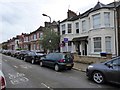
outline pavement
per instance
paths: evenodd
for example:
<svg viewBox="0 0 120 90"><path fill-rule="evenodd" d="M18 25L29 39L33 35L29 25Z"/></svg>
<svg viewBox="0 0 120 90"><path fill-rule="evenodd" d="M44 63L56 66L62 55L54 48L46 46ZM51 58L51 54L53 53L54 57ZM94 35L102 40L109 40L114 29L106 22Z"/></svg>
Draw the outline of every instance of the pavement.
<svg viewBox="0 0 120 90"><path fill-rule="evenodd" d="M74 62L74 64L73 69L78 70L84 72L86 72L86 68L90 65L89 64L85 64L78 62Z"/></svg>

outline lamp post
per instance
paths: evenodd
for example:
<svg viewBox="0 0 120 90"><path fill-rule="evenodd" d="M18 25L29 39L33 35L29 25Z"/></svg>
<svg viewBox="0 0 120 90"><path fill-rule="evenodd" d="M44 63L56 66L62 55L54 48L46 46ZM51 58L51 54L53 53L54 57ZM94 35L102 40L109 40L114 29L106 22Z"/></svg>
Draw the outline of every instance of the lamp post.
<svg viewBox="0 0 120 90"><path fill-rule="evenodd" d="M50 21L50 28L49 26L50 30L50 34L51 32L51 17L45 14L41 14L44 16L49 17ZM51 39L50 37L49 44L50 42L50 48L51 46ZM51 52L51 51L50 50L50 52Z"/></svg>
<svg viewBox="0 0 120 90"><path fill-rule="evenodd" d="M50 21L51 24L51 17L45 14L41 14L44 16L49 17Z"/></svg>

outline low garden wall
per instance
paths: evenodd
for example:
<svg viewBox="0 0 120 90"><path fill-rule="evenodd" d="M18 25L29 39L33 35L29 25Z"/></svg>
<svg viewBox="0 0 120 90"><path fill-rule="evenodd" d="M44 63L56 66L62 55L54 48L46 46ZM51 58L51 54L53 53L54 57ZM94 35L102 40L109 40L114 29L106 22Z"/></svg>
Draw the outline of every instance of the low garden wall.
<svg viewBox="0 0 120 90"><path fill-rule="evenodd" d="M109 60L110 60L111 57L97 57L85 56L81 56L77 54L74 54L74 61L77 62L88 64L97 63L103 62Z"/></svg>

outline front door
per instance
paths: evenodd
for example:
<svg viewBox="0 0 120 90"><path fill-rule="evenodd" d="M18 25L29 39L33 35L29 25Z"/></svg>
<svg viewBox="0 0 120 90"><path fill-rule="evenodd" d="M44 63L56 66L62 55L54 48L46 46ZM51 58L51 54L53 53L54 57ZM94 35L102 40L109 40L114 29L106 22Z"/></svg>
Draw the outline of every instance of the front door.
<svg viewBox="0 0 120 90"><path fill-rule="evenodd" d="M80 48L80 42L77 42L77 43L78 55L81 55Z"/></svg>
<svg viewBox="0 0 120 90"><path fill-rule="evenodd" d="M85 55L87 55L87 43L85 43Z"/></svg>
<svg viewBox="0 0 120 90"><path fill-rule="evenodd" d="M29 43L28 46L28 50L32 49L31 48Z"/></svg>

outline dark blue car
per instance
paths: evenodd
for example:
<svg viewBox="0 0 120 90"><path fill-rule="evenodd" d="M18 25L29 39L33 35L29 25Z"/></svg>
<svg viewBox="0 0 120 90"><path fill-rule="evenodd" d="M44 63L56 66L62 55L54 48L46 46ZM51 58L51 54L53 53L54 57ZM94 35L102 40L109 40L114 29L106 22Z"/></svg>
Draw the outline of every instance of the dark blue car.
<svg viewBox="0 0 120 90"><path fill-rule="evenodd" d="M71 54L67 53L51 53L45 56L45 57L41 59L40 64L40 66L46 66L51 67L55 69L55 71L58 71L63 69L67 69L71 70L74 64L73 63L73 56Z"/></svg>

